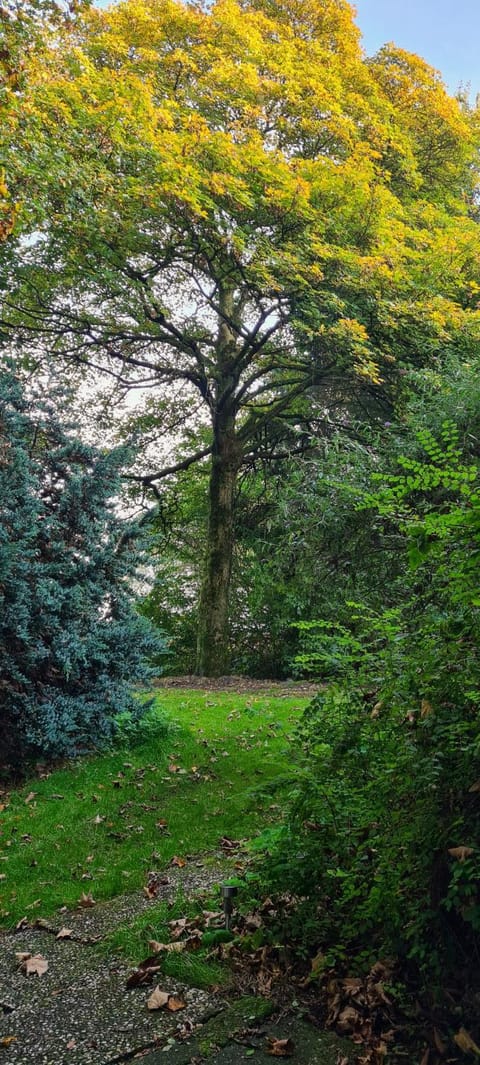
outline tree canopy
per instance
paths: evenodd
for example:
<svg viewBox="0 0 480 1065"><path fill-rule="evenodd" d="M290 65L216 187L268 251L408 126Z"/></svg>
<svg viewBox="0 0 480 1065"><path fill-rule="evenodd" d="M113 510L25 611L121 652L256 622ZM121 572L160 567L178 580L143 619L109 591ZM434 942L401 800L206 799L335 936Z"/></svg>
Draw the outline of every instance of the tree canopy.
<svg viewBox="0 0 480 1065"><path fill-rule="evenodd" d="M198 670L209 673L224 673L228 659L228 603L233 541L233 510L239 470L255 456L304 448L313 415L321 425L353 406L372 409L396 395L402 369L476 341L480 322L477 301L480 279L475 201L477 122L463 102L449 97L438 75L417 57L390 46L369 61L363 56L351 6L339 0L295 0L293 5L223 0L204 9L172 0L126 0L106 10L91 10L51 39L47 52L30 59L28 82L16 106L18 160L23 160L24 176L46 207L35 239L10 255L3 325L34 357L60 358L110 374L121 390L146 389L144 427L153 435L175 429L176 453L165 463L144 462L137 474L139 483L158 492L162 479L197 462L210 462L209 521L198 639Z"/></svg>

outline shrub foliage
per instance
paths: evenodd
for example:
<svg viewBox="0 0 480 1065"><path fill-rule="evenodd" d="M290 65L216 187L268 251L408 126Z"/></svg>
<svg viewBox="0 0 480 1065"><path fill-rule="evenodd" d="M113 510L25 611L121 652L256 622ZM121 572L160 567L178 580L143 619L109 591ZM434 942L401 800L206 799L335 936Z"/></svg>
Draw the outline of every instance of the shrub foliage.
<svg viewBox="0 0 480 1065"><path fill-rule="evenodd" d="M291 787L289 819L272 848L269 872L270 880L303 896L297 933L325 950L325 964L347 957L366 961L390 951L422 975L445 980L462 972L468 981L476 970L480 940L480 844L479 599L474 574L480 551L480 496L476 466L462 456L455 427L444 423L437 438L425 430L418 437L424 459L403 459L397 473L365 495L360 505L376 513L378 523L395 523L403 539L409 564L397 586L397 605L381 612L350 602L350 624L307 626L308 641L301 663L330 676L330 685L319 693L305 714L298 736L299 766Z"/></svg>
<svg viewBox="0 0 480 1065"><path fill-rule="evenodd" d="M2 736L0 762L11 767L35 757L64 757L107 742L114 733L116 716L122 712L141 713L141 706L131 695L131 683L142 676L144 655L154 646L146 620L137 616L131 605L130 584L139 564L139 528L119 519L115 505L120 470L126 459L125 449L103 454L86 445L64 430L47 410L29 407L12 375L3 371L0 379L0 629Z"/></svg>

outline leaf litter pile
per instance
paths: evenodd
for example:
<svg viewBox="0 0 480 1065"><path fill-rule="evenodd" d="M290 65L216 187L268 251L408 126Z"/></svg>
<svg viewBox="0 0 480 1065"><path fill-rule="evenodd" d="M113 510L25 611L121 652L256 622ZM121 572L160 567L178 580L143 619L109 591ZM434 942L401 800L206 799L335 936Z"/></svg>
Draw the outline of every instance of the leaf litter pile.
<svg viewBox="0 0 480 1065"><path fill-rule="evenodd" d="M180 917L169 922L170 942L149 941L150 955L130 975L127 987L156 983L148 1004L149 1009L181 1010L185 1005L182 1000L167 994L156 981L162 969L162 954L196 952L205 948L205 937L210 945L207 957L226 963L233 974L235 993L260 995L271 1000L276 1010L285 1015L285 1002L293 1002L306 1020L321 1030L329 1029L354 1043L354 1057L349 1059L339 1052L337 1065L347 1065L354 1060L356 1065L385 1065L407 1061L413 1065L442 1065L480 1058L480 1048L464 1026L445 1034L434 1023L421 1003L410 1004L405 1011L394 988L398 977L394 961L387 959L378 960L365 975L349 976L326 968L324 956L318 952L308 959L298 957L288 944L276 942L272 934L297 906L299 899L286 894L276 899L268 898L248 913L236 913L230 935L224 937L224 914L220 911L205 910L193 917ZM273 1057L291 1057L296 1049L291 1038L269 1037L262 1048ZM245 1045L250 1046L250 1036L246 1033Z"/></svg>

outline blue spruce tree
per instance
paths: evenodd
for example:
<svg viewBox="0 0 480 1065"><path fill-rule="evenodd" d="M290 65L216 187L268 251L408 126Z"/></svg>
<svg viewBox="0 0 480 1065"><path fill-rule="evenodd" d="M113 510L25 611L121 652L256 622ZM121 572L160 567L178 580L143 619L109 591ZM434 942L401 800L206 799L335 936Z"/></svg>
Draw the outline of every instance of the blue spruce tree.
<svg viewBox="0 0 480 1065"><path fill-rule="evenodd" d="M120 520L115 505L121 469L127 458L124 448L104 454L76 439L49 412L30 407L10 371L0 371L0 765L12 769L36 758L70 756L107 743L115 733L117 716L125 711L140 715L143 707L132 692L132 684L146 677L144 661L158 646L158 638L133 608L131 585L142 558L138 525Z"/></svg>

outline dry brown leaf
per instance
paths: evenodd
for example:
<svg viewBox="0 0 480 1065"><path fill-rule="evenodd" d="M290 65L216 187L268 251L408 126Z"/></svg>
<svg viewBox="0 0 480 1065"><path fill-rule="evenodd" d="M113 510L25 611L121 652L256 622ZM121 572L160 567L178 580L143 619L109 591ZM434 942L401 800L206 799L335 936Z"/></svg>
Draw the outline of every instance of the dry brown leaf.
<svg viewBox="0 0 480 1065"><path fill-rule="evenodd" d="M222 911L211 911L203 910L202 914L204 921L206 927L210 927L211 925L216 923L219 919L223 920L224 915Z"/></svg>
<svg viewBox="0 0 480 1065"><path fill-rule="evenodd" d="M150 996L147 1002L147 1008L150 1010L155 1010L163 1008L167 1006L169 998L168 993L164 992L157 986Z"/></svg>
<svg viewBox="0 0 480 1065"><path fill-rule="evenodd" d="M470 1052L480 1057L480 1049L463 1025L453 1037L456 1044L461 1050L467 1053Z"/></svg>
<svg viewBox="0 0 480 1065"><path fill-rule="evenodd" d="M32 791L27 795L27 796L24 801L25 801L25 805L31 802L35 799L36 795L36 793Z"/></svg>
<svg viewBox="0 0 480 1065"><path fill-rule="evenodd" d="M178 938L187 927L188 919L184 917L185 918L175 919L168 922L171 931L171 935L175 938Z"/></svg>
<svg viewBox="0 0 480 1065"><path fill-rule="evenodd" d="M272 1037L268 1039L267 1048L267 1054L274 1056L289 1057L293 1054L295 1047L293 1042L290 1038L284 1039L279 1039Z"/></svg>
<svg viewBox="0 0 480 1065"><path fill-rule="evenodd" d="M167 1009L172 1012L176 1012L185 1008L186 1008L186 1002L182 998L174 996L169 996L167 1004Z"/></svg>
<svg viewBox="0 0 480 1065"><path fill-rule="evenodd" d="M238 849L241 845L241 841L232 839L228 837L220 837L219 844L222 849L227 850L233 850Z"/></svg>
<svg viewBox="0 0 480 1065"><path fill-rule="evenodd" d="M26 974L29 975L36 974L34 975L42 976L48 969L48 962L41 954L36 954L26 959L24 965Z"/></svg>
<svg viewBox="0 0 480 1065"><path fill-rule="evenodd" d="M425 718L433 712L433 708L430 702L426 699L422 699L421 704L420 718Z"/></svg>
<svg viewBox="0 0 480 1065"><path fill-rule="evenodd" d="M446 1054L447 1048L438 1031L434 1026L433 1033L433 1037L436 1049L441 1056L443 1056Z"/></svg>
<svg viewBox="0 0 480 1065"><path fill-rule="evenodd" d="M75 1049L77 1044L75 1040L71 1039L66 1045L66 1049L69 1050Z"/></svg>
<svg viewBox="0 0 480 1065"><path fill-rule="evenodd" d="M93 897L91 892L86 893L82 892L78 903L81 907L86 908L92 907L95 905L95 901Z"/></svg>
<svg viewBox="0 0 480 1065"><path fill-rule="evenodd" d="M356 1009L351 1006L346 1006L339 1014L336 1021L336 1027L339 1032L346 1034L350 1033L354 1031L360 1019L360 1015Z"/></svg>
<svg viewBox="0 0 480 1065"><path fill-rule="evenodd" d="M151 982L155 974L160 971L161 967L158 963L158 959L156 955L152 955L142 961L139 965L130 975L126 984L127 989L143 985Z"/></svg>
<svg viewBox="0 0 480 1065"><path fill-rule="evenodd" d="M474 782L474 784L469 788L469 792L472 793L479 792L480 790L480 780L478 780Z"/></svg>
<svg viewBox="0 0 480 1065"><path fill-rule="evenodd" d="M70 938L72 934L72 930L65 927L64 927L57 933L56 938L57 940L66 939Z"/></svg>
<svg viewBox="0 0 480 1065"><path fill-rule="evenodd" d="M176 855L172 857L170 864L177 867L182 868L186 865L186 860Z"/></svg>
<svg viewBox="0 0 480 1065"><path fill-rule="evenodd" d="M0 1046L8 1047L9 1046L14 1042L18 1040L16 1036L7 1036L0 1039Z"/></svg>
<svg viewBox="0 0 480 1065"><path fill-rule="evenodd" d="M165 945L158 941L152 939L148 941L148 946L152 953L153 954L157 954L164 950L165 950Z"/></svg>
<svg viewBox="0 0 480 1065"><path fill-rule="evenodd" d="M458 846L460 847L449 848L448 853L454 858L462 862L469 857L474 853L472 848L465 846Z"/></svg>
<svg viewBox="0 0 480 1065"><path fill-rule="evenodd" d="M186 945L186 941L179 941L167 944L162 943L151 939L148 943L149 948L151 949L153 954L157 954L163 952L184 952Z"/></svg>
<svg viewBox="0 0 480 1065"><path fill-rule="evenodd" d="M186 950L193 951L197 950L201 947L203 934L201 931L197 931L192 935L187 938L187 940L183 941L181 945L185 947Z"/></svg>

